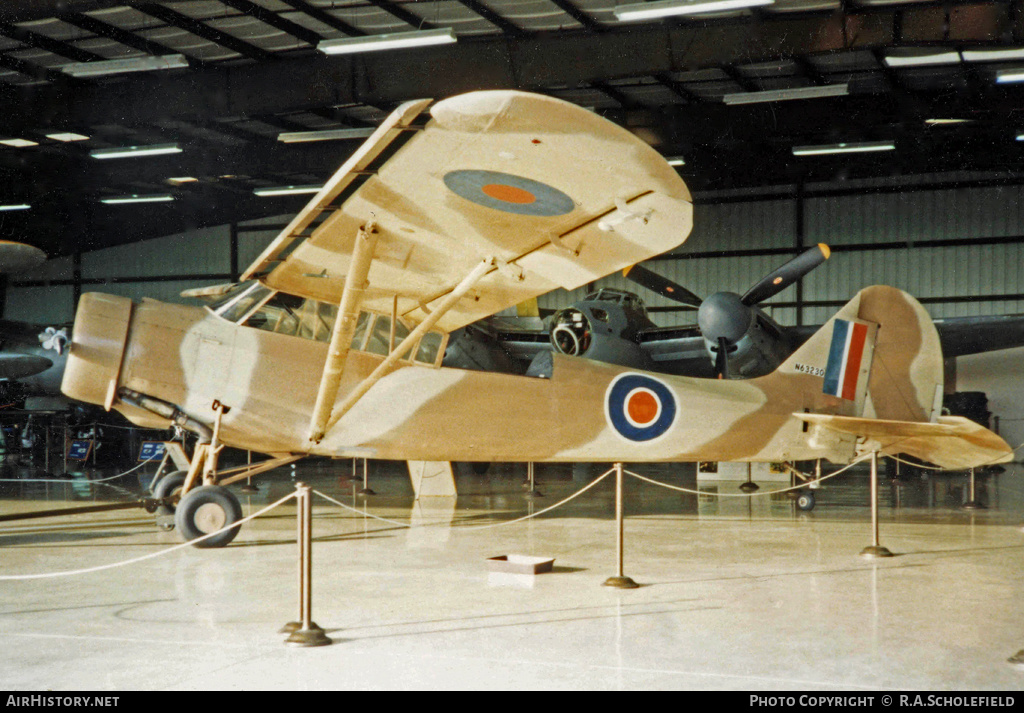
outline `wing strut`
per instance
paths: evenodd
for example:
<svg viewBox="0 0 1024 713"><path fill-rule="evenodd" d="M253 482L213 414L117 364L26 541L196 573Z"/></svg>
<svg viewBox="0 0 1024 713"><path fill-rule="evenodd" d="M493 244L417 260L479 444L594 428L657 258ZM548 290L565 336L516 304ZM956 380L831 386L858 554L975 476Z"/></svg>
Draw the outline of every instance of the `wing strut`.
<svg viewBox="0 0 1024 713"><path fill-rule="evenodd" d="M326 425L340 385L346 359L349 352L364 292L368 284L367 277L379 235L375 224L371 222L359 229L340 302L338 314L334 325L315 405L311 416L309 439L318 443L323 437Z"/></svg>
<svg viewBox="0 0 1024 713"><path fill-rule="evenodd" d="M447 295L434 307L429 315L407 335L399 345L378 365L376 369L359 384L332 413L325 432L334 426L362 397L378 381L387 374L397 361L407 354L420 338L470 290L483 277L496 269L496 261L494 257L488 257L483 260Z"/></svg>

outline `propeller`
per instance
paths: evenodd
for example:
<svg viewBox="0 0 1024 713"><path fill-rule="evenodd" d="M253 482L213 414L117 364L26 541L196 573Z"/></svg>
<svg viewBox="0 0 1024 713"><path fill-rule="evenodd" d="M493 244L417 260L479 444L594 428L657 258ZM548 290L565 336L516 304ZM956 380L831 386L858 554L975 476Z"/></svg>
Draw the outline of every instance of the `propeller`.
<svg viewBox="0 0 1024 713"><path fill-rule="evenodd" d="M623 270L623 276L667 298L698 309L698 325L704 338L715 353L715 370L720 378L728 378L729 353L749 330L754 319L753 307L772 297L799 280L809 272L823 263L830 257L830 248L822 242L789 261L761 279L741 296L731 292L718 292L703 300L685 288L639 265Z"/></svg>
<svg viewBox="0 0 1024 713"><path fill-rule="evenodd" d="M634 265L623 270L623 276L644 287L667 298L695 308L699 307L703 301L699 297L685 288L650 270L640 265Z"/></svg>

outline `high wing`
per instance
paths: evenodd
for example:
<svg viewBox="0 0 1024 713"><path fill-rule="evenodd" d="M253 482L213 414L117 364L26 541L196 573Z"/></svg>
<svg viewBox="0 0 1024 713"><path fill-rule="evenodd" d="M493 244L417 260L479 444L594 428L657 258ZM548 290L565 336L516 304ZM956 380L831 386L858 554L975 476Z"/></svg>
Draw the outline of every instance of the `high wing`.
<svg viewBox="0 0 1024 713"><path fill-rule="evenodd" d="M485 259L493 265L436 323L447 332L558 287L574 289L611 272L676 247L686 239L692 226L692 202L685 184L661 156L633 134L585 109L551 97L511 91L483 91L457 96L435 104L425 125L416 122L430 100L404 103L349 160L243 275L243 279L258 277L269 287L327 302L339 303L361 231L377 233L361 303L363 308L396 313L421 322Z"/></svg>

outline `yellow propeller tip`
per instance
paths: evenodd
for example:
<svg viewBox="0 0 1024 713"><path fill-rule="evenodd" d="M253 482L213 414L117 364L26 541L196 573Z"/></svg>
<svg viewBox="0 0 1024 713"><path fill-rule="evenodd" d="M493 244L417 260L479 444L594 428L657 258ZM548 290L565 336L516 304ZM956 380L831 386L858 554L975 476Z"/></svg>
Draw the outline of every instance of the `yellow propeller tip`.
<svg viewBox="0 0 1024 713"><path fill-rule="evenodd" d="M819 243L818 246L821 251L827 260L830 256L831 252L829 246L823 243Z"/></svg>

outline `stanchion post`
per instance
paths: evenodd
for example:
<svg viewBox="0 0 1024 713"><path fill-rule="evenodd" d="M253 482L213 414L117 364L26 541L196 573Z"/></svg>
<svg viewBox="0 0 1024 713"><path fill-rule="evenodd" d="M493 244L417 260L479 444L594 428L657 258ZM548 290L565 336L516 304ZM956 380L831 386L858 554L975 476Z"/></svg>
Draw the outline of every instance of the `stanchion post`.
<svg viewBox="0 0 1024 713"><path fill-rule="evenodd" d="M358 494L363 495L373 495L377 494L368 486L368 459L364 458L363 461L363 488L358 491Z"/></svg>
<svg viewBox="0 0 1024 713"><path fill-rule="evenodd" d="M603 586L628 589L640 587L635 581L624 575L624 527L623 504L623 463L617 463L613 466L616 474L616 510L617 532L616 552L617 558L617 575L609 578L604 582Z"/></svg>
<svg viewBox="0 0 1024 713"><path fill-rule="evenodd" d="M527 463L528 469L528 476L527 487L528 489L524 496L529 499L540 497L544 495L536 488L535 481L535 465L532 461Z"/></svg>
<svg viewBox="0 0 1024 713"><path fill-rule="evenodd" d="M984 507L976 497L975 472L975 468L970 468L969 485L969 500L962 505L963 509L973 510L980 509L984 509Z"/></svg>
<svg viewBox="0 0 1024 713"><path fill-rule="evenodd" d="M297 534L299 559L298 572L299 606L299 620L285 625L280 632L291 632L285 643L290 646L305 647L320 646L332 643L321 628L312 621L312 511L311 490L309 486L303 483L297 483Z"/></svg>
<svg viewBox="0 0 1024 713"><path fill-rule="evenodd" d="M871 480L870 484L871 500L871 514L873 534L872 544L861 551L860 556L867 558L873 558L892 557L893 553L879 543L878 495L878 474L877 469L878 455L877 451L873 451L871 458Z"/></svg>

